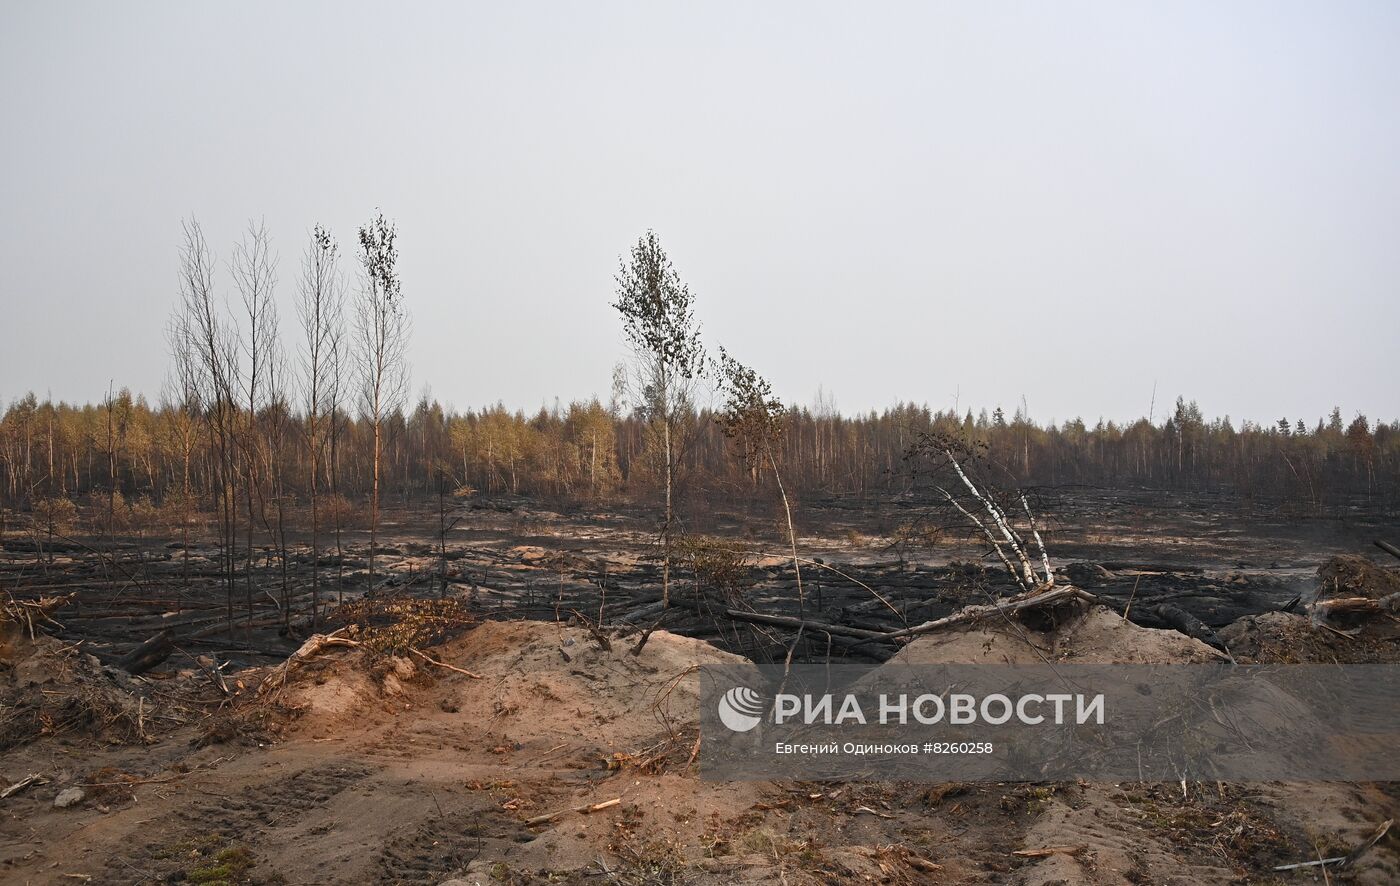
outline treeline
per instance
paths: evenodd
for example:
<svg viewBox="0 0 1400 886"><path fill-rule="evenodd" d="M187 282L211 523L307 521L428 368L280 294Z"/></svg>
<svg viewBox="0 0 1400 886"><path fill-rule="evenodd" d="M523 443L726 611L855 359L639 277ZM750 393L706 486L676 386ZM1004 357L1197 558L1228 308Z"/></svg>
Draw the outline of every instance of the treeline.
<svg viewBox="0 0 1400 886"><path fill-rule="evenodd" d="M619 366L612 402L588 401L527 413L494 407L457 413L426 397L409 402L407 348L411 327L398 273L397 230L379 213L361 228L349 256L319 224L310 231L292 282L294 322L282 321L280 265L265 228L251 223L225 263L217 261L197 222L187 220L177 262L179 289L167 330L172 370L156 405L126 390L110 391L100 404L74 405L23 397L5 407L0 423L0 504L54 522L70 514L68 503L94 498L112 530L121 510L153 509L188 520L195 513L216 515L230 590L241 536L245 573L251 569L256 534L282 545L293 510L306 505L315 549L320 529L341 529L347 513L367 503L371 577L381 498L473 492L575 501L656 500L670 526L674 503L752 499L774 489L811 500L825 496L889 496L910 488L904 453L930 431L959 438L983 454L1008 484L1048 486L1082 484L1224 491L1294 503L1319 513L1359 495L1390 509L1400 493L1400 426L1332 413L1315 421L1283 418L1269 425L1205 419L1194 402L1178 399L1174 413L1161 422L1036 424L1026 414L937 412L911 404L859 415L843 416L821 398L813 409L782 405L766 381L719 347L716 360L701 341L694 298L652 231L620 258L614 304L632 351L630 365ZM726 393L725 417L696 407L707 385Z"/></svg>
<svg viewBox="0 0 1400 886"><path fill-rule="evenodd" d="M788 408L777 455L790 491L805 499L833 495L891 495L909 487L903 454L922 432L941 431L986 444L989 459L1017 483L1040 485L1084 484L1234 492L1323 510L1353 496L1371 496L1380 507L1400 501L1400 423L1371 423L1364 415L1345 420L1338 410L1313 422L1282 419L1270 425L1203 419L1195 404L1179 401L1174 415L1162 422L1039 425L1019 413L1008 418L1000 410L960 415L912 405L847 417L828 409ZM662 469L651 426L642 415L594 400L526 413L498 406L459 413L426 399L386 415L381 430L383 493L403 500L471 490L490 496L523 495L566 501L642 500L657 493ZM187 493L206 503L219 488L218 454L204 421L186 405L148 401L123 389L100 403L79 406L26 396L9 404L0 420L0 491L8 508L24 510L40 499L66 497L106 508L110 491L126 502L146 501L158 507ZM681 481L692 495L739 497L766 493L769 481L735 451L711 412L691 410L679 460ZM279 481L267 494L304 504L312 478L306 414L281 401L234 417L245 434L267 441L259 449L263 473ZM315 467L322 488L353 499L371 495L375 436L371 419L339 410L321 416L338 442Z"/></svg>
<svg viewBox="0 0 1400 886"><path fill-rule="evenodd" d="M310 530L310 625L319 623L323 586L345 589L343 529L368 527L368 557L362 587L375 591L378 526L383 500L518 495L601 505L630 499L660 506L661 604L668 603L676 518L722 501L739 504L777 493L796 567L799 555L791 505L831 496L888 497L911 489L904 456L931 432L985 457L992 481L1012 485L1131 485L1220 490L1300 504L1316 514L1363 494L1384 510L1394 506L1400 474L1400 427L1332 414L1314 425L1282 418L1272 427L1204 420L1197 406L1181 399L1166 422L1038 425L1023 413L954 414L911 405L846 417L827 405L797 409L774 398L768 381L720 346L713 355L701 340L693 295L651 230L620 258L614 304L632 353L615 375L612 402L581 402L528 414L499 407L457 413L426 397L410 404L407 353L411 324L398 270L397 229L377 212L346 257L329 231L317 224L308 235L294 279L294 323L282 322L280 264L264 226L253 223L220 263L195 220L185 222L177 263L179 288L167 328L172 370L156 405L126 390L109 392L100 405L41 402L31 394L8 405L0 419L0 538L13 512L51 562L55 543L78 521L109 539L135 531L187 535L192 528L213 528L230 631L238 597L251 632L264 590L257 563L280 565L278 609L285 630L305 590L294 576L289 529ZM722 414L695 407L706 386L723 396Z"/></svg>

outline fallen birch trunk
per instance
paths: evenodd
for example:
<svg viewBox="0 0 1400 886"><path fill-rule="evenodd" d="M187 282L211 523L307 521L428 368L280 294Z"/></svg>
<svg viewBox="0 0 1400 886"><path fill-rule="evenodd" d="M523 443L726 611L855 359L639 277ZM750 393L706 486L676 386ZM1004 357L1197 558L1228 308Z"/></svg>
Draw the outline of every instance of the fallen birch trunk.
<svg viewBox="0 0 1400 886"><path fill-rule="evenodd" d="M1038 590L1019 595L997 603L968 606L956 613L905 629L876 635L875 639L894 639L928 633L952 626L973 622L990 616L1006 614L1074 600L1090 603L1099 602L1095 596L1071 585L1060 585L1044 590Z"/></svg>
<svg viewBox="0 0 1400 886"><path fill-rule="evenodd" d="M1334 613L1345 614L1380 614L1387 613L1394 614L1400 611L1400 594L1392 594L1379 599L1358 596L1326 599L1318 601L1312 605L1311 609L1314 614L1324 618Z"/></svg>

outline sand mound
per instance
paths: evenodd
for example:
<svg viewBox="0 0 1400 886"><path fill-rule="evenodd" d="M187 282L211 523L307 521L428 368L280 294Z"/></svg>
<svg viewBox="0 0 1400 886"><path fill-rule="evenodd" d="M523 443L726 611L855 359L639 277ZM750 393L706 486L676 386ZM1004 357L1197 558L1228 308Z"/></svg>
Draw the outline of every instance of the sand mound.
<svg viewBox="0 0 1400 886"><path fill-rule="evenodd" d="M18 630L6 629L0 652L0 751L10 750L46 735L78 735L110 743L125 743L140 740L155 707L141 696L138 686L123 672L104 668L94 656L79 652L78 648L42 634L32 637Z"/></svg>
<svg viewBox="0 0 1400 886"><path fill-rule="evenodd" d="M1346 632L1326 629L1302 614L1271 612L1240 618L1223 629L1219 635L1239 661L1254 663L1383 663L1400 661L1400 645L1395 642L1398 632L1394 622L1377 620Z"/></svg>
<svg viewBox="0 0 1400 886"><path fill-rule="evenodd" d="M410 694L412 680L428 682L411 659L405 657L373 654L366 651L355 651L340 657L323 656L306 661L289 677L280 700L287 709L299 712L316 724L356 718L375 711L390 713L403 709Z"/></svg>
<svg viewBox="0 0 1400 886"><path fill-rule="evenodd" d="M1340 555L1327 560L1318 568L1319 594L1321 598L1354 596L1378 599L1400 592L1400 573L1383 567L1365 557L1357 555Z"/></svg>
<svg viewBox="0 0 1400 886"><path fill-rule="evenodd" d="M311 660L288 681L282 701L303 713L303 726L319 727L352 719L367 721L420 706L430 706L471 719L474 727L484 728L507 744L584 738L596 746L633 749L645 738L695 725L700 687L695 670L700 665L737 663L745 660L700 641L660 631L654 632L639 655L630 654L637 638L615 638L605 650L585 628L558 623L530 621L486 622L448 643L425 650L435 659L479 675L479 680L411 658L377 655L361 650Z"/></svg>
<svg viewBox="0 0 1400 886"><path fill-rule="evenodd" d="M1221 660L1221 655L1204 644L1175 631L1144 628L1126 620L1103 606L1091 606L1082 616L1048 631L1038 631L1016 622L1014 627L1003 620L986 620L961 630L953 629L917 638L891 660L903 664L1030 664L1065 661L1088 664L1119 663L1144 664L1210 662Z"/></svg>
<svg viewBox="0 0 1400 886"><path fill-rule="evenodd" d="M693 724L698 710L699 682L694 670L701 665L738 663L745 660L704 642L660 631L653 633L639 656L629 654L636 638L613 639L611 651L602 648L584 628L541 622L488 622L437 651L452 663L482 675L482 679L457 682L454 701L463 711L474 710L493 719L498 728L516 736L578 737L583 732L607 744L629 744L672 727Z"/></svg>

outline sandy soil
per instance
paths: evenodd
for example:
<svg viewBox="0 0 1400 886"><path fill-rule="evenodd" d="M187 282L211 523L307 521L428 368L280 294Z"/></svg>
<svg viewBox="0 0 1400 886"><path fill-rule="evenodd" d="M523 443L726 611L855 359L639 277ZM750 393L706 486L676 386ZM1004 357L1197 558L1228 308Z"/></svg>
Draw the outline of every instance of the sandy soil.
<svg viewBox="0 0 1400 886"><path fill-rule="evenodd" d="M82 593L83 605L36 642L12 628L0 634L0 789L33 780L0 800L0 881L7 883L624 883L826 883L1143 884L1324 882L1315 868L1275 874L1273 866L1346 853L1400 806L1395 784L1102 784L712 783L695 770L697 666L782 651L782 639L668 623L633 657L637 634L610 637L607 649L573 612L644 610L657 583L647 514L564 514L512 505L471 512L439 552L423 515L390 515L379 565L399 593L437 598L445 558L448 598L486 621L425 649L433 658L476 677L407 656L336 647L308 660L260 693L264 680L303 639L272 619L247 636L228 637L207 539L189 562L152 541L100 557L76 548L40 565L31 551L5 551L6 569L43 593ZM893 658L900 662L1139 662L1217 660L1220 653L1180 634L1124 620L1121 609L1174 600L1216 627L1240 661L1397 661L1396 621L1378 619L1336 632L1275 608L1296 593L1321 590L1316 568L1328 552L1365 550L1370 534L1392 523L1236 514L1207 499L1126 501L1116 510L1087 492L1072 499L1055 541L1063 559L1084 561L1065 575L1111 603L1053 625L985 623L914 640ZM885 517L861 507L816 506L801 548L878 591L909 621L938 616L1002 590L952 545L913 559L893 559ZM791 604L791 565L769 551L762 517L714 513L703 529L747 541L743 593L761 609ZM891 618L868 590L813 566L805 575L812 613L857 623ZM179 653L151 674L133 678L109 667L115 655L172 622L183 625ZM1391 833L1346 874L1352 883L1400 883L1400 836ZM351 543L347 600L363 585L363 548ZM274 612L275 570L268 565L261 610ZM76 786L84 796L65 809L54 802ZM698 579L681 571L682 593L698 592ZM221 666L231 698L210 676Z"/></svg>
<svg viewBox="0 0 1400 886"><path fill-rule="evenodd" d="M544 622L488 622L431 651L436 660L479 674L476 678L424 662L357 649L328 651L291 670L285 683L258 697L267 669L242 672L242 700L223 714L231 724L209 746L191 746L211 734L207 721L163 726L161 705L145 712L144 741L106 745L84 730L40 738L7 751L0 772L9 784L34 771L47 778L0 802L0 878L17 883L227 882L232 883L595 883L1161 883L1297 882L1310 874L1274 875L1272 865L1346 850L1398 806L1394 791L1370 785L1076 784L1043 785L724 783L702 782L693 767L698 665L736 660L706 643L657 631L637 657L620 637L605 650L584 627ZM1218 653L1181 635L1138 627L1105 610L1095 609L1053 633L1021 632L990 624L916 640L900 656L908 661L1107 661L1209 660ZM39 650L20 648L17 670L48 692L63 693L62 653L41 641ZM1392 837L1361 860L1354 882L1396 883L1400 869ZM85 800L67 810L53 807L60 790L85 783ZM159 682L174 695L179 678ZM572 811L617 800L596 812Z"/></svg>

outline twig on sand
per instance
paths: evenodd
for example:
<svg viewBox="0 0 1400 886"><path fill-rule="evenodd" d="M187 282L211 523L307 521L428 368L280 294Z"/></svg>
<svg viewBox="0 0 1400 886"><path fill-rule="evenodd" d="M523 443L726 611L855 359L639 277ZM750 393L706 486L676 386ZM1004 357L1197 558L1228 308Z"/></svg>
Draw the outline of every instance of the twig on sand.
<svg viewBox="0 0 1400 886"><path fill-rule="evenodd" d="M595 623L576 609L572 609L571 611L584 625L596 643L605 651L612 651L611 643L609 639L602 629L601 622Z"/></svg>
<svg viewBox="0 0 1400 886"><path fill-rule="evenodd" d="M1124 610L1122 620L1126 623L1137 590L1143 574L1139 573L1136 579L1131 593Z"/></svg>
<svg viewBox="0 0 1400 886"><path fill-rule="evenodd" d="M528 819L525 823L528 828L553 821L571 812L576 812L582 814L590 814L609 809L620 805L622 801L620 797L606 801L559 810Z"/></svg>
<svg viewBox="0 0 1400 886"><path fill-rule="evenodd" d="M1015 850L1012 855L1025 858L1042 858L1058 854L1069 855L1077 855L1087 851L1087 845L1073 845L1071 846L1052 846Z"/></svg>
<svg viewBox="0 0 1400 886"><path fill-rule="evenodd" d="M1347 855L1277 866L1272 869L1278 871L1294 870L1311 867L1334 865L1339 869L1349 868L1353 865L1388 832L1395 820L1387 819L1379 824L1377 828L1364 840L1351 850Z"/></svg>
<svg viewBox="0 0 1400 886"><path fill-rule="evenodd" d="M417 656L428 663L454 672L459 673L474 679L482 679L482 675L432 658L416 648L409 647L408 651L412 654Z"/></svg>
<svg viewBox="0 0 1400 886"><path fill-rule="evenodd" d="M4 799L16 794L34 784L47 782L39 773L33 773L8 786L0 792L0 799Z"/></svg>

